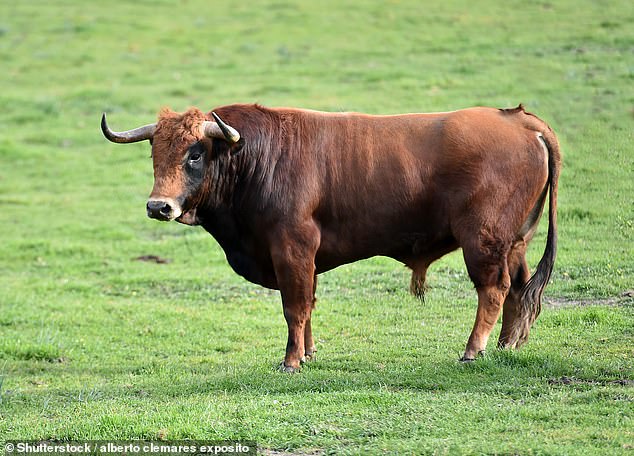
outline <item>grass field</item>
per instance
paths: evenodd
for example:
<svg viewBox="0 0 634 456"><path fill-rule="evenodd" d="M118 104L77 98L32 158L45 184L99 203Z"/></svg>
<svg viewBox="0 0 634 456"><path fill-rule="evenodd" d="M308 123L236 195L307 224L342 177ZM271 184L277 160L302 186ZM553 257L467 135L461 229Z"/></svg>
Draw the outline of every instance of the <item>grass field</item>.
<svg viewBox="0 0 634 456"><path fill-rule="evenodd" d="M634 9L623 1L389 1L275 1L231 2L181 1L92 2L88 1L0 2L0 439L249 439L266 449L303 454L621 454L634 450L634 300L624 292L634 289ZM559 135L564 155L559 202L560 250L545 308L533 329L529 343L516 353L495 351L496 328L486 357L466 366L457 362L472 326L477 300L458 251L432 266L429 276L430 291L424 305L407 293L409 272L392 260L377 258L340 268L321 276L314 324L320 358L295 376L274 371L282 357L287 333L278 294L245 282L231 271L217 243L200 229L151 221L143 209L153 181L148 144L117 146L106 142L98 128L102 110L115 130L152 122L163 105L182 111L193 104L205 110L231 102L382 113L449 110L476 105L511 107L521 102L548 122ZM545 218L528 256L533 267L542 255L545 239ZM171 261L167 265L133 260L140 255L158 255Z"/></svg>

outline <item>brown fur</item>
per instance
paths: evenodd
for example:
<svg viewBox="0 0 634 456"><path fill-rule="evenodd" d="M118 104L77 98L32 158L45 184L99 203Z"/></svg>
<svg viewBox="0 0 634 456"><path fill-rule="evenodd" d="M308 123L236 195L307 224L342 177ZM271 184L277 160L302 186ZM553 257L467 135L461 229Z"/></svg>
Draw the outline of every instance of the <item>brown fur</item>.
<svg viewBox="0 0 634 456"><path fill-rule="evenodd" d="M150 196L152 198L158 198L164 196L181 195L184 179L181 168L173 165L182 161L183 155L189 145L200 140L199 126L206 118L205 114L196 108L192 108L184 113L177 113L167 108L163 108L159 115L157 126L152 143L152 153L154 169L155 184Z"/></svg>
<svg viewBox="0 0 634 456"><path fill-rule="evenodd" d="M240 144L230 145L219 139L201 141L207 153L205 182L197 189L186 188L187 177L181 163L188 147L200 140L199 124L211 117L194 108L183 114L162 110L153 144L155 184L152 194L177 199L196 217L184 216L183 220L196 220L219 241L233 269L250 281L281 290L284 314L288 324L288 340L284 368L291 371L314 352L311 323L317 274L346 263L377 255L389 256L413 268L412 292L422 295L426 270L433 261L460 247L479 298L476 320L463 359L469 360L485 349L492 328L504 307L501 346L519 346L539 311L539 299L553 267L556 237L556 194L560 160L556 138L546 124L520 106L512 109L475 108L447 113L376 116L354 113L325 113L288 108L271 109L256 105L232 105L215 109L222 119L241 133ZM534 232L545 197L545 187L550 189L550 223L546 251L534 277L529 280L524 251ZM547 157L535 133L542 134L549 152Z"/></svg>

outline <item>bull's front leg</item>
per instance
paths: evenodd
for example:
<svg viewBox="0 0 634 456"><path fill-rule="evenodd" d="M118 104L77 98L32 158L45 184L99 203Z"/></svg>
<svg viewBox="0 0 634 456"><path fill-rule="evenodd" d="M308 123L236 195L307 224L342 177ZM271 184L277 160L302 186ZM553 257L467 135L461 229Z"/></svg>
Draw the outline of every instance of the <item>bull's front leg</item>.
<svg viewBox="0 0 634 456"><path fill-rule="evenodd" d="M312 342L311 315L314 299L315 269L315 256L319 243L319 233L316 227L312 226L302 230L278 232L271 253L278 286L281 293L284 315L288 328L288 337L284 361L280 367L283 371L290 372L298 371L307 353L312 354L316 348Z"/></svg>

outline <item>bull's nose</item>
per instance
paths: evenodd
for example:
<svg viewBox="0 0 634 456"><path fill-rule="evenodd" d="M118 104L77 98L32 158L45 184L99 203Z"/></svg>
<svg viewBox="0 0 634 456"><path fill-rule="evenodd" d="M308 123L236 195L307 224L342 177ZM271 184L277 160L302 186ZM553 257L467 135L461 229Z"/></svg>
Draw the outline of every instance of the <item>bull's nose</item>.
<svg viewBox="0 0 634 456"><path fill-rule="evenodd" d="M160 200L150 200L147 204L147 213L148 217L160 220L170 220L173 213L173 208L168 202Z"/></svg>

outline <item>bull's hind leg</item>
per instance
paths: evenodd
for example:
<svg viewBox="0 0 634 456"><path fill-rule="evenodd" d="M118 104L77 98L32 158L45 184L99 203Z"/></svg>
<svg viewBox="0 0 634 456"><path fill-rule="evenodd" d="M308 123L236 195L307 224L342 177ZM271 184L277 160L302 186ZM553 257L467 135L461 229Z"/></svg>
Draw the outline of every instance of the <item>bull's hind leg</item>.
<svg viewBox="0 0 634 456"><path fill-rule="evenodd" d="M305 361L310 361L315 359L316 353L316 349L315 344L313 339L311 321L312 316L312 312L315 308L316 304L316 297L317 277L315 274L313 281L313 294L312 303L309 315L305 325L304 334Z"/></svg>
<svg viewBox="0 0 634 456"><path fill-rule="evenodd" d="M514 244L508 257L508 263L511 282L511 287L507 296L504 302L503 310L502 329L499 337L498 348L515 348L521 344L522 323L521 300L520 302L522 288L530 278L530 272L525 258L525 254L527 246L525 241L518 241Z"/></svg>
<svg viewBox="0 0 634 456"><path fill-rule="evenodd" d="M464 256L469 274L476 287L478 295L478 306L475 322L461 361L473 361L477 355L485 351L490 334L497 321L510 286L510 279L507 261L508 248L506 243L489 234L484 234L480 236L478 245L467 246L463 247Z"/></svg>

